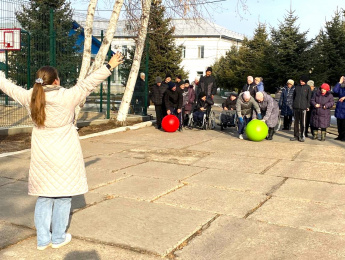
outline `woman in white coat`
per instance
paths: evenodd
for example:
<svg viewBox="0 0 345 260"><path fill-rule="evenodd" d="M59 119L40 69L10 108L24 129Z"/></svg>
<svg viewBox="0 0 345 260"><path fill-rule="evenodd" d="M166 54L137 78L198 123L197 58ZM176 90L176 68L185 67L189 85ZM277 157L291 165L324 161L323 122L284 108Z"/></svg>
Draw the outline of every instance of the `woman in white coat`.
<svg viewBox="0 0 345 260"><path fill-rule="evenodd" d="M31 158L28 185L28 195L38 196L35 209L35 224L37 232L37 249L43 250L49 246L58 248L71 242L71 235L66 233L70 212L72 196L83 194L87 192L88 188L83 157L78 134L73 122L75 108L83 100L103 81L111 74L111 70L121 64L123 58L120 53L116 53L110 60L108 64L103 66L91 74L85 79L78 82L74 87L67 89L60 86L60 80L56 69L49 66L42 67L37 71L34 87L29 90L17 86L4 78L0 78L0 89L22 105L26 107L34 123L31 146Z"/></svg>

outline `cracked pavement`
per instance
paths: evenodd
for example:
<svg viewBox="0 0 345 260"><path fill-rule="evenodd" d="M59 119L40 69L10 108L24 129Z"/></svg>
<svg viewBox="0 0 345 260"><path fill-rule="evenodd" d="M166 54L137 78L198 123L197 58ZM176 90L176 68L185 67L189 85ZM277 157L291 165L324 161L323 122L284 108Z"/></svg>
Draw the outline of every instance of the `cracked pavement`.
<svg viewBox="0 0 345 260"><path fill-rule="evenodd" d="M36 250L36 236L33 219L36 197L27 196L27 179L30 156L30 151L0 158L0 259L118 259L122 260L171 259L215 260L225 259L345 259L345 157L344 143L332 139L336 136L328 135L325 143L308 139L304 143L288 141L293 132L277 131L273 141L252 142L238 139L234 129L220 130L186 130L174 133L166 133L151 127L94 137L81 140L90 191L86 194L73 197L69 230L72 235L72 242L63 248L40 251Z"/></svg>

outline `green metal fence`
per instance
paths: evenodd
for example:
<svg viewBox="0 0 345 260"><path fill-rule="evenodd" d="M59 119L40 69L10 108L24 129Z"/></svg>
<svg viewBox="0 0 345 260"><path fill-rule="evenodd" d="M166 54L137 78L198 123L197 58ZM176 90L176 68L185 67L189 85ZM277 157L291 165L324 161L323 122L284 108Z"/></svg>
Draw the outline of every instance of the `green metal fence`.
<svg viewBox="0 0 345 260"><path fill-rule="evenodd" d="M28 89L32 88L35 77L35 73L41 66L50 65L58 68L61 84L65 87L69 87L74 85L78 76L79 67L81 63L82 55L80 48L75 44L79 33L77 32L71 36L72 24L72 11L64 5L60 6L52 1L34 1L12 0L2 0L0 3L0 77L5 77L11 80L18 85ZM31 121L26 110L3 93L0 93L0 127L8 127L32 125ZM10 48L13 42L16 48ZM19 36L12 32L19 32Z"/></svg>

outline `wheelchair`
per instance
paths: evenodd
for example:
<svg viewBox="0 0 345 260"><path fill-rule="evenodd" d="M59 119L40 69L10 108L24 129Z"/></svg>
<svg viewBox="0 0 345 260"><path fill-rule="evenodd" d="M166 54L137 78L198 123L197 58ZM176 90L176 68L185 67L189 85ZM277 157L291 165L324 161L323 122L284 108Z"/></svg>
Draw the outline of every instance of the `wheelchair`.
<svg viewBox="0 0 345 260"><path fill-rule="evenodd" d="M237 115L236 110L223 110L219 115L219 120L222 132L225 128L230 127L237 127Z"/></svg>
<svg viewBox="0 0 345 260"><path fill-rule="evenodd" d="M206 130L214 129L216 124L216 117L214 111L213 112L211 108L204 113L203 118L200 122L196 122L194 121L193 112L189 113L188 128L192 129L193 128L197 128L201 129Z"/></svg>

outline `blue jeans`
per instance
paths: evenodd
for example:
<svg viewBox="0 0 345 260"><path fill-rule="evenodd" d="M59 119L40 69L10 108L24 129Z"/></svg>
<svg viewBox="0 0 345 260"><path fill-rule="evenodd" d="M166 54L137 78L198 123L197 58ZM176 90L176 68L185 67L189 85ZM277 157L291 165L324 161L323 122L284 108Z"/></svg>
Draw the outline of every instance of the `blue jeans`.
<svg viewBox="0 0 345 260"><path fill-rule="evenodd" d="M246 126L251 120L251 118L248 118L244 116L243 118L243 122L242 124L239 120L238 123L238 134L243 134Z"/></svg>
<svg viewBox="0 0 345 260"><path fill-rule="evenodd" d="M71 204L72 197L58 197L54 198L50 197L38 197L35 208L35 213L34 217L37 234L37 246L46 246L51 242L54 244L59 244L65 241L66 233L65 233L69 220ZM49 231L51 227L52 232Z"/></svg>

